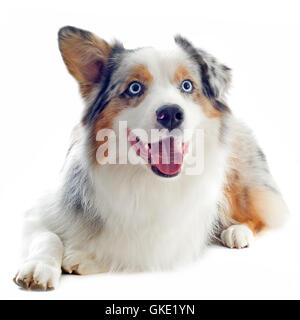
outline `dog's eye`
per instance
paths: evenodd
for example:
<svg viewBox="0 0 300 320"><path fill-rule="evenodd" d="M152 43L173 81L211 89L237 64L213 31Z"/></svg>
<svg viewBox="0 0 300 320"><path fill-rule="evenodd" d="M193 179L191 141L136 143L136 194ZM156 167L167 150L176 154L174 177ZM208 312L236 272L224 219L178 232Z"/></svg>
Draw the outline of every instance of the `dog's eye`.
<svg viewBox="0 0 300 320"><path fill-rule="evenodd" d="M194 88L193 85L192 81L190 80L184 80L181 84L181 90L186 93L192 93Z"/></svg>
<svg viewBox="0 0 300 320"><path fill-rule="evenodd" d="M143 92L143 85L140 83L136 81L135 81L131 83L130 83L126 91L127 94L132 97L134 96L138 96L142 94Z"/></svg>

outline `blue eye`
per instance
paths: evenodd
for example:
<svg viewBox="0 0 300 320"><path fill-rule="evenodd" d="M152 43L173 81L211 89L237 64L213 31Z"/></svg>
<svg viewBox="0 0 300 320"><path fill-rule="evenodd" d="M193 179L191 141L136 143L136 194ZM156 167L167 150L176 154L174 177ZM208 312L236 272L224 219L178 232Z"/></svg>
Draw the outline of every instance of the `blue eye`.
<svg viewBox="0 0 300 320"><path fill-rule="evenodd" d="M188 93L192 93L194 88L191 80L184 80L181 84L181 88L183 92Z"/></svg>
<svg viewBox="0 0 300 320"><path fill-rule="evenodd" d="M128 95L134 97L132 96L137 96L142 94L143 92L143 85L140 83L136 81L135 81L131 83L130 83L126 91Z"/></svg>

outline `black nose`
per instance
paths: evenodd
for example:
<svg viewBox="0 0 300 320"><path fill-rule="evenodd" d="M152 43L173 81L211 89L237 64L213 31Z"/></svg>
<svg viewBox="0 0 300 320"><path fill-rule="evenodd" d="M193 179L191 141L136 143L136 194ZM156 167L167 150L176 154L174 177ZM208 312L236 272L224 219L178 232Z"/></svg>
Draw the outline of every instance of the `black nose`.
<svg viewBox="0 0 300 320"><path fill-rule="evenodd" d="M184 112L182 108L175 104L171 105L165 105L161 107L156 111L157 119L158 123L159 123L170 131L174 129L179 127L182 123L184 119Z"/></svg>

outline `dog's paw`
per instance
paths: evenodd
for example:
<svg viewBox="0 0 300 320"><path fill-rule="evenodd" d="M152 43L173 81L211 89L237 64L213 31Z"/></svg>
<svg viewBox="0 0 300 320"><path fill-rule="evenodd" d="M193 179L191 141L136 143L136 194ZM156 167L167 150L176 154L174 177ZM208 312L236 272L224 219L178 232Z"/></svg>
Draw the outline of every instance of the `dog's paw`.
<svg viewBox="0 0 300 320"><path fill-rule="evenodd" d="M42 261L28 261L22 265L15 277L14 282L21 287L26 289L39 290L44 291L48 289L53 289L57 287L61 273L61 268L54 267Z"/></svg>
<svg viewBox="0 0 300 320"><path fill-rule="evenodd" d="M229 227L221 233L221 239L224 245L230 248L240 248L249 247L250 245L253 241L254 237L252 231L245 225L242 224L238 225L233 225Z"/></svg>
<svg viewBox="0 0 300 320"><path fill-rule="evenodd" d="M81 273L79 271L79 266L82 265L76 262L68 261L63 261L62 268L62 270L66 273L72 274L72 273L80 275ZM80 270L81 270L81 268L80 266Z"/></svg>
<svg viewBox="0 0 300 320"><path fill-rule="evenodd" d="M77 274L79 275L86 274L85 269L85 265L86 265L88 261L87 257L86 259L84 259L83 254L73 253L75 252L70 253L66 252L64 258L63 256L62 267L63 271L70 274Z"/></svg>
<svg viewBox="0 0 300 320"><path fill-rule="evenodd" d="M62 268L66 273L81 275L85 275L101 273L109 271L108 270L108 269L100 265L94 260L87 257L82 256L82 254L75 254L71 255L68 255L63 257Z"/></svg>
<svg viewBox="0 0 300 320"><path fill-rule="evenodd" d="M85 275L91 274L98 273L98 272L94 270L93 266L88 263L80 262L78 260L72 261L72 259L67 259L63 261L62 267L63 271L70 274Z"/></svg>

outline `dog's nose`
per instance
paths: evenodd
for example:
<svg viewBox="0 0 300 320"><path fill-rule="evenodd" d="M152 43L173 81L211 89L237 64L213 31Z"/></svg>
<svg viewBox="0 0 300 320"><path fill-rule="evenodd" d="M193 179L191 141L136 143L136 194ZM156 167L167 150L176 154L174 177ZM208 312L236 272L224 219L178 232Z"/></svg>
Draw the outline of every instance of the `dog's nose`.
<svg viewBox="0 0 300 320"><path fill-rule="evenodd" d="M174 129L179 127L182 123L184 119L184 113L183 109L179 106L175 104L171 105L165 105L160 107L156 112L157 118L157 122L161 124L164 128L166 128L170 131Z"/></svg>

